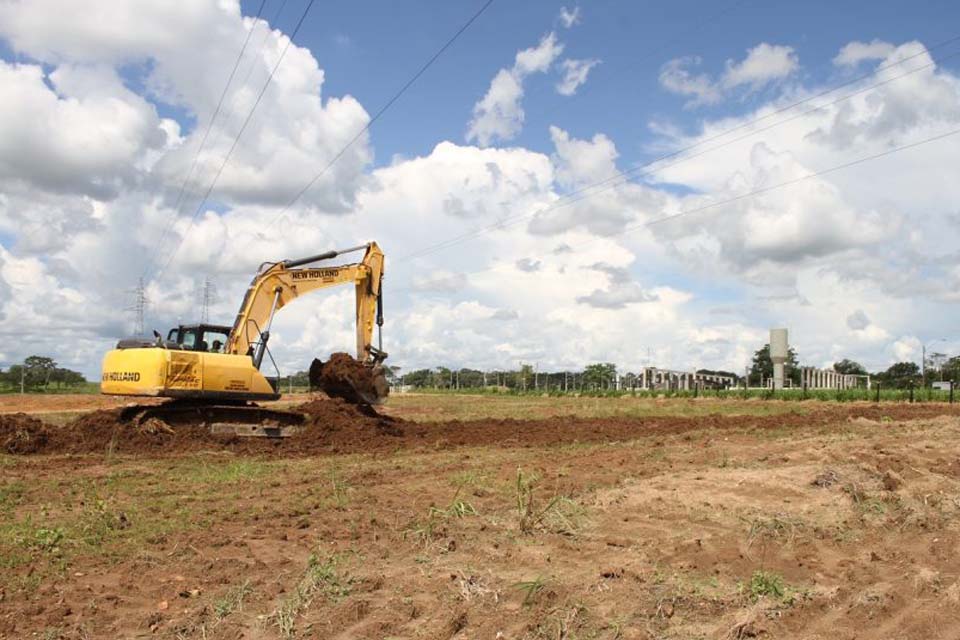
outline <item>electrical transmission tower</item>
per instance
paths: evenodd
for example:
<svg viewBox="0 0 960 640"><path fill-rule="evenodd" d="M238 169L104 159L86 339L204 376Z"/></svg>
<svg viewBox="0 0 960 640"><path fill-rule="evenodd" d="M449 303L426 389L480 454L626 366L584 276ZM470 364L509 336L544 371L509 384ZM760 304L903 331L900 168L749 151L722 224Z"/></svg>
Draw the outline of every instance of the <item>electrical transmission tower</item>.
<svg viewBox="0 0 960 640"><path fill-rule="evenodd" d="M133 313L134 319L134 336L145 336L145 315L147 307L149 303L146 294L145 286L143 277L139 278L137 287L132 291L133 297L133 302L127 309Z"/></svg>
<svg viewBox="0 0 960 640"><path fill-rule="evenodd" d="M210 308L216 301L216 284L208 277L205 279L202 291L201 306L201 323L209 323Z"/></svg>

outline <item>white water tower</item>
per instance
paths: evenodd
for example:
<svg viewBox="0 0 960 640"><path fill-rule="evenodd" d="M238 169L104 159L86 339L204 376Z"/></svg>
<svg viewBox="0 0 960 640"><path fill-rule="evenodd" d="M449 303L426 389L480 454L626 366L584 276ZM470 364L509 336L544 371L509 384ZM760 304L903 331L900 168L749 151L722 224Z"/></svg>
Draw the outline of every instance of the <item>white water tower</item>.
<svg viewBox="0 0 960 640"><path fill-rule="evenodd" d="M785 364L788 358L788 332L786 328L770 329L770 354L773 365L773 389L779 390L784 388L784 382L785 378L784 374Z"/></svg>

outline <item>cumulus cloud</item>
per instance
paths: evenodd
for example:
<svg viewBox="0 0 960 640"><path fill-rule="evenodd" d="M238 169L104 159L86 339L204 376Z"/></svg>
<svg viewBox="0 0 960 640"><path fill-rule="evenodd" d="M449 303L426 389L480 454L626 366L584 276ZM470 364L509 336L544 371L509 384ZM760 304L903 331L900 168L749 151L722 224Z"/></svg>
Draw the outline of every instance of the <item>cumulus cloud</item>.
<svg viewBox="0 0 960 640"><path fill-rule="evenodd" d="M34 130L40 128L48 135L21 158L13 158L0 147L0 165L7 164L7 172L60 183L103 200L117 195L117 182L136 182L164 191L172 201L185 178L222 91L227 72L251 29L259 33L251 41L202 154L183 209L195 207L214 177L265 80L288 43L288 37L262 20L241 17L237 2L172 3L150 0L131 5L99 0L90 3L41 1L0 4L0 34L19 52L53 66L47 78L57 93L47 90L39 67L5 65L2 86L18 93L16 99L3 101L1 122L34 122L33 127L22 126L18 136L2 136L16 149L38 137ZM360 104L350 96L320 98L325 75L308 50L291 44L257 111L266 116L253 118L219 180L214 197L233 204L279 204L288 200L370 119ZM352 147L303 199L303 204L339 211L350 205L372 155L365 138ZM157 117L156 104L181 108L193 115L199 125L182 139L170 122ZM147 88L143 95L133 94L119 78L119 70L140 75L136 80ZM40 118L22 119L26 109ZM44 172L30 170L41 162Z"/></svg>
<svg viewBox="0 0 960 640"><path fill-rule="evenodd" d="M348 96L324 96L324 71L307 50L292 46L266 99L274 116L253 124L212 205L191 224L171 206L239 46L251 28L256 31L240 72L251 79L228 93L227 115L199 161L202 174L215 166L238 121L286 41L284 34L241 14L235 2L175 3L146 0L135 9L116 7L117 25L94 18L111 3L84 3L91 11L68 19L53 0L0 4L0 37L27 62L2 62L16 91L5 94L0 122L6 136L30 135L34 112L51 124L84 117L110 147L77 154L74 139L34 140L43 161L0 151L0 328L9 359L44 352L93 376L103 351L130 329L129 292L165 230L184 241L167 275L147 282L148 326L159 328L198 317L198 291L209 274L221 292L211 316L229 322L259 261L306 255L377 239L387 252L385 347L399 366L465 365L492 368L539 360L543 368L579 367L592 360L614 360L625 370L644 365L741 369L767 337L766 329L786 323L805 363L826 363L850 356L874 369L919 352L914 332L931 333L940 318L953 318L960 282L956 258L960 227L943 216L955 215L960 187L952 177L957 140L743 199L662 225L643 226L669 214L729 199L960 125L958 79L937 67L851 99L848 113L838 105L653 173L644 181L593 184L618 174L618 142L605 130L578 137L558 126L549 130L553 151L436 142L431 150L371 168L372 142L364 139L300 207L280 214L283 191L315 170L367 118L365 108ZM284 372L301 369L315 356L353 347L353 294L349 287L306 296L277 317L272 348ZM768 52L730 64L706 85L724 95L776 86L792 56ZM775 96L754 111L704 120L688 135L689 122L663 122L656 132L667 151L689 145L777 109ZM519 81L510 100L522 113L523 79L559 67L556 38L519 53L505 75ZM907 42L876 63L885 64L923 49ZM790 84L791 97L814 95L825 87ZM590 197L565 199L563 195L582 188ZM437 242L469 236L441 251ZM176 122L159 114L187 113Z"/></svg>
<svg viewBox="0 0 960 640"><path fill-rule="evenodd" d="M148 150L165 148L167 141L167 134L154 107L126 88L114 70L106 67L82 67L62 65L49 74L38 64L10 64L0 60L0 181L35 186L48 191L86 195L102 200L114 197L123 186L133 184L138 178L137 163Z"/></svg>
<svg viewBox="0 0 960 640"><path fill-rule="evenodd" d="M728 60L723 74L717 80L705 73L695 73L690 70L703 64L701 57L689 56L670 60L661 69L659 79L661 86L673 93L691 97L685 106L690 107L715 104L735 90L746 86L750 91L758 91L766 86L789 77L799 68L798 58L793 47L761 43L747 51L746 57L740 61Z"/></svg>
<svg viewBox="0 0 960 640"><path fill-rule="evenodd" d="M783 79L794 73L799 67L799 61L792 47L761 43L748 51L745 59L739 62L727 61L725 71L721 79L721 85L727 90L742 86L748 86L756 90L769 83Z"/></svg>
<svg viewBox="0 0 960 640"><path fill-rule="evenodd" d="M525 116L521 102L524 94L523 82L530 75L547 71L562 52L564 47L558 40L553 31L542 38L537 46L517 52L513 66L499 70L483 98L474 105L473 117L468 126L466 137L467 141L475 141L482 146L487 146L496 141L510 141L521 131Z"/></svg>
<svg viewBox="0 0 960 640"><path fill-rule="evenodd" d="M833 59L833 64L837 66L855 66L864 61L883 59L897 48L890 43L876 39L868 43L857 41L851 42L845 45Z"/></svg>
<svg viewBox="0 0 960 640"><path fill-rule="evenodd" d="M564 74L562 80L556 85L556 89L559 94L566 96L571 96L575 94L579 87L585 83L591 69L601 62L597 59L583 59L579 60L571 59L566 59L561 62L561 68Z"/></svg>
<svg viewBox="0 0 960 640"><path fill-rule="evenodd" d="M635 281L627 269L603 263L596 263L589 268L607 275L608 285L605 289L596 289L588 294L576 298L577 302L601 309L621 309L630 304L653 302L659 299L656 295L645 290Z"/></svg>

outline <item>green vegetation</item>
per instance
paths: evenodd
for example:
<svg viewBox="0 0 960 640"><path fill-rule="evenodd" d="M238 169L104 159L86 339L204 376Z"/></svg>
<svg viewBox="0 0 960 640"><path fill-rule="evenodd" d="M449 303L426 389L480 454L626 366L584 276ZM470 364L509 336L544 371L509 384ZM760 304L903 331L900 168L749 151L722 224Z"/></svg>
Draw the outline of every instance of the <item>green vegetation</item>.
<svg viewBox="0 0 960 640"><path fill-rule="evenodd" d="M579 531L583 512L574 501L565 496L559 495L555 496L543 507L537 506L535 498L535 490L540 480L536 474L526 474L518 467L516 477L515 496L519 530L526 535L541 529L560 534L573 535Z"/></svg>
<svg viewBox="0 0 960 640"><path fill-rule="evenodd" d="M751 599L755 601L763 597L768 597L774 599L783 599L787 593L787 589L783 577L778 573L760 570L755 570L745 588L745 590Z"/></svg>
<svg viewBox="0 0 960 640"><path fill-rule="evenodd" d="M349 595L352 589L353 579L338 572L337 567L340 559L337 555L322 560L315 554L311 554L305 571L293 592L285 598L271 616L280 633L283 638L293 638L297 618L317 596L327 598L335 602Z"/></svg>
<svg viewBox="0 0 960 640"><path fill-rule="evenodd" d="M253 590L248 579L244 582L230 589L221 597L214 601L213 607L215 615L218 621L223 619L236 611L242 611L243 602L246 597L251 594Z"/></svg>
<svg viewBox="0 0 960 640"><path fill-rule="evenodd" d="M532 605L537 596L546 587L546 580L542 577L538 577L528 581L522 581L514 584L514 588L524 593L523 605L526 606Z"/></svg>
<svg viewBox="0 0 960 640"><path fill-rule="evenodd" d="M6 371L0 370L0 392L47 392L52 391L59 392L76 390L81 387L87 387L87 382L82 374L65 368L59 367L53 359L45 356L32 355L26 358L23 363L11 366Z"/></svg>

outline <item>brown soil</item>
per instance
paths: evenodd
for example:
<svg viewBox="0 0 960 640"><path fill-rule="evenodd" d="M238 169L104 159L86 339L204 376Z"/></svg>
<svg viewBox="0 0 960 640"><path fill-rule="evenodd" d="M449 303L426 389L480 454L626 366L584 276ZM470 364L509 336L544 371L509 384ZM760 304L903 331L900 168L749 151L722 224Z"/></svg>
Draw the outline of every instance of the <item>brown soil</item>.
<svg viewBox="0 0 960 640"><path fill-rule="evenodd" d="M346 353L340 352L331 355L330 359L325 363L315 359L310 367L309 376L311 388L324 391L330 397L341 398L357 404L368 404L379 398L385 397L387 389L384 381L378 381L373 368L365 365Z"/></svg>
<svg viewBox="0 0 960 640"><path fill-rule="evenodd" d="M826 406L807 414L792 413L772 416L731 416L727 415L599 418L559 417L536 420L476 420L419 423L385 415L368 406L356 405L342 399L316 396L309 402L291 408L307 416L303 431L283 440L215 435L204 425L178 425L170 429L161 423L149 423L139 427L120 421L120 409L97 411L84 415L63 427L46 426L24 414L0 416L12 426L0 429L0 437L11 442L9 453L28 454L138 453L149 452L153 455L175 455L192 451L223 450L245 455L309 456L324 453L359 453L419 449L440 450L458 447L490 445L532 447L582 443L620 442L643 436L670 435L699 431L794 429L832 423L838 420L880 420L913 419L943 415L960 415L960 408L948 405Z"/></svg>
<svg viewBox="0 0 960 640"><path fill-rule="evenodd" d="M46 429L42 422L23 413L0 415L0 450L9 454L24 454L37 453L47 445L47 436Z"/></svg>
<svg viewBox="0 0 960 640"><path fill-rule="evenodd" d="M38 454L0 457L0 639L41 638L283 639L494 638L521 640L568 638L622 639L952 640L960 635L960 418L948 405L819 405L805 415L516 420L416 423L318 397L299 407L310 428L285 442L218 440L198 429L123 429L112 412L97 412L62 428L42 427L48 439ZM39 433L29 417L0 421L0 434ZM753 582L758 574L782 580L783 596L765 592ZM123 455L106 458L101 453L111 447Z"/></svg>

